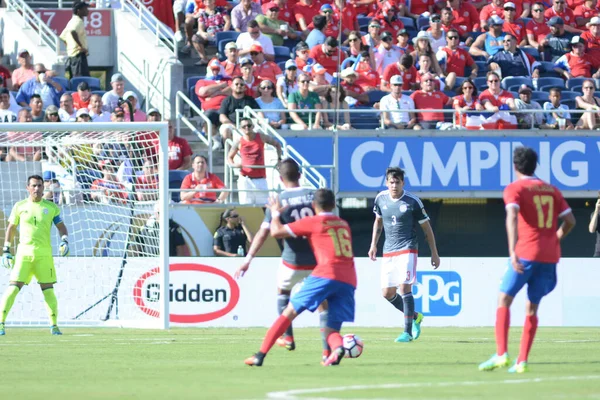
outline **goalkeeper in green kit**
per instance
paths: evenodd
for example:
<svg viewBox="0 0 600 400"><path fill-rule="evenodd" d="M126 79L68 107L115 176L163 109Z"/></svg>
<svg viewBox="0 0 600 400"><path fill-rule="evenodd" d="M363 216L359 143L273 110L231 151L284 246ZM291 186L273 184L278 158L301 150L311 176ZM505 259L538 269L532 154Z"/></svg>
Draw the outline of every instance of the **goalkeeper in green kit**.
<svg viewBox="0 0 600 400"><path fill-rule="evenodd" d="M30 197L15 204L9 218L9 224L6 231L2 257L0 263L5 268L12 269L9 286L0 300L0 336L5 335L5 321L18 293L24 284L29 284L34 275L40 285L44 298L51 323L51 335L62 335L57 325L58 304L53 285L57 282L51 246L51 232L52 224L56 225L61 237L59 252L61 256L67 256L69 252L68 241L68 231L62 220L59 207L51 201L43 199L44 185L42 176L32 175L27 180L27 190ZM19 227L19 243L15 258L11 255L10 248L17 226Z"/></svg>

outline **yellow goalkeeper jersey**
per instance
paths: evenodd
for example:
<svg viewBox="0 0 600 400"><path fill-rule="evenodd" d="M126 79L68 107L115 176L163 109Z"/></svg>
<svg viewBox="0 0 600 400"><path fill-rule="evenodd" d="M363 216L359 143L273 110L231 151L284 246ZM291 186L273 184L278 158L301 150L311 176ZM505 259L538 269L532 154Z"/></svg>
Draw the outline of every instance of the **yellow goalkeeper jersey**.
<svg viewBox="0 0 600 400"><path fill-rule="evenodd" d="M17 250L17 255L22 256L52 256L51 237L51 233L52 225L62 222L59 207L53 202L43 199L39 202L35 202L29 199L25 199L16 203L13 208L9 218L9 223L19 226L19 244Z"/></svg>

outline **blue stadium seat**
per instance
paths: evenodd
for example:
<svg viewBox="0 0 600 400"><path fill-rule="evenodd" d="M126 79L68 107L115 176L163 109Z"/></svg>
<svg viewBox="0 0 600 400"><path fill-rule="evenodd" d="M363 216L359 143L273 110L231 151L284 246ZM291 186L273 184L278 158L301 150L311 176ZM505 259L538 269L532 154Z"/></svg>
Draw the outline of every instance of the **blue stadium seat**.
<svg viewBox="0 0 600 400"><path fill-rule="evenodd" d="M574 86L569 89L569 90L574 92L581 93L583 92L582 85L577 85L579 86Z"/></svg>
<svg viewBox="0 0 600 400"><path fill-rule="evenodd" d="M456 89L462 85L462 83L468 78L464 77L457 77L456 80L456 84L455 82L454 88Z"/></svg>
<svg viewBox="0 0 600 400"><path fill-rule="evenodd" d="M542 70L540 75L543 77L561 77L558 73L554 71L554 62L543 61L539 63L543 64L542 65Z"/></svg>
<svg viewBox="0 0 600 400"><path fill-rule="evenodd" d="M286 61L290 59L290 49L286 47L282 46L274 46L275 58L275 62L277 62Z"/></svg>
<svg viewBox="0 0 600 400"><path fill-rule="evenodd" d="M67 78L58 76L56 76L52 78L52 79L61 85L64 90L67 91L71 89L69 81Z"/></svg>
<svg viewBox="0 0 600 400"><path fill-rule="evenodd" d="M422 30L427 30L423 28L427 26L429 26L429 18L425 17L419 17L417 21L417 28L419 31Z"/></svg>
<svg viewBox="0 0 600 400"><path fill-rule="evenodd" d="M488 71L488 66L486 62L484 61L475 61L476 64L478 68L478 77L485 77Z"/></svg>
<svg viewBox="0 0 600 400"><path fill-rule="evenodd" d="M218 43L223 40L229 39L235 41L240 34L240 32L232 31L223 31L221 32L217 32L215 39L216 42Z"/></svg>
<svg viewBox="0 0 600 400"><path fill-rule="evenodd" d="M515 99L518 99L519 98L519 94L518 91L510 91L510 92Z"/></svg>
<svg viewBox="0 0 600 400"><path fill-rule="evenodd" d="M370 23L371 19L371 17L362 17L358 16L357 19L359 26L367 25Z"/></svg>
<svg viewBox="0 0 600 400"><path fill-rule="evenodd" d="M561 101L564 100L575 100L575 98L582 95L580 92L568 91L563 91L561 94Z"/></svg>
<svg viewBox="0 0 600 400"><path fill-rule="evenodd" d="M577 108L576 103L577 102L573 99L574 100L561 100L560 104L563 105L567 106L570 110L573 110ZM580 118L578 117L582 114L577 114L577 118Z"/></svg>
<svg viewBox="0 0 600 400"><path fill-rule="evenodd" d="M70 83L72 90L76 90L79 83L83 82L87 82L87 83L91 90L100 90L101 88L101 84L100 79L92 77L75 77L71 79Z"/></svg>
<svg viewBox="0 0 600 400"><path fill-rule="evenodd" d="M478 77L473 80L474 83L478 90L479 91L484 90L482 89L487 88L487 79L484 75L483 77Z"/></svg>
<svg viewBox="0 0 600 400"><path fill-rule="evenodd" d="M282 46L289 48L287 49L292 49L298 44L300 40L288 38L289 39L285 39Z"/></svg>
<svg viewBox="0 0 600 400"><path fill-rule="evenodd" d="M193 88L198 81L205 78L204 76L191 76L193 77L188 77L186 80L186 88L188 88L188 89L192 87Z"/></svg>
<svg viewBox="0 0 600 400"><path fill-rule="evenodd" d="M380 127L380 119L377 113L350 113L350 122L353 128L358 129L374 129Z"/></svg>
<svg viewBox="0 0 600 400"><path fill-rule="evenodd" d="M484 34L481 32L468 32L468 35L466 36L473 38L473 40L475 40L482 34Z"/></svg>
<svg viewBox="0 0 600 400"><path fill-rule="evenodd" d="M364 24L366 25L359 25L359 31L362 33L366 33L364 34L368 33L368 24Z"/></svg>
<svg viewBox="0 0 600 400"><path fill-rule="evenodd" d="M513 86L525 84L531 87L533 87L532 79L528 77L510 77L510 76L503 79L502 78L501 86L503 89L508 90L508 88Z"/></svg>
<svg viewBox="0 0 600 400"><path fill-rule="evenodd" d="M413 19L409 17L400 17L400 19L404 25L404 26L408 31L408 28L412 28L416 30L417 28L417 27Z"/></svg>
<svg viewBox="0 0 600 400"><path fill-rule="evenodd" d="M521 47L522 50L526 53L532 55L535 59L536 60L541 60L540 54L538 50L536 48L528 47Z"/></svg>
<svg viewBox="0 0 600 400"><path fill-rule="evenodd" d="M286 61L279 61L281 62L277 62L277 64L282 71L285 71L285 65Z"/></svg>
<svg viewBox="0 0 600 400"><path fill-rule="evenodd" d="M520 90L520 84L516 84L518 85L512 85L505 90L507 90L512 92L516 92L518 93L519 88Z"/></svg>
<svg viewBox="0 0 600 400"><path fill-rule="evenodd" d="M417 36L418 32L415 27L408 27L410 28L406 28L408 35L409 33L409 38L411 41Z"/></svg>
<svg viewBox="0 0 600 400"><path fill-rule="evenodd" d="M92 94L97 94L101 96L102 96L107 92L103 90L94 90L93 89Z"/></svg>
<svg viewBox="0 0 600 400"><path fill-rule="evenodd" d="M193 77L188 77L186 81L188 98L199 108L201 108L201 102L195 93L195 86L198 81L205 78L204 76L191 76ZM192 117L194 115L193 111L192 113Z"/></svg>
<svg viewBox="0 0 600 400"><path fill-rule="evenodd" d="M531 18L521 18L522 23L523 21L524 26L527 26L527 23L533 19Z"/></svg>
<svg viewBox="0 0 600 400"><path fill-rule="evenodd" d="M545 86L550 86L563 88L565 87L565 83L563 79L562 78L552 77L541 77L537 79L537 90L542 91L544 90L540 89Z"/></svg>
<svg viewBox="0 0 600 400"><path fill-rule="evenodd" d="M235 40L230 38L228 38L217 42L217 49L219 58L222 62L225 58L225 46L230 42L235 42Z"/></svg>
<svg viewBox="0 0 600 400"><path fill-rule="evenodd" d="M584 81L590 78L578 77L576 78L572 78L566 81L566 89L567 87L570 91L571 90L573 86L579 86L583 85Z"/></svg>
<svg viewBox="0 0 600 400"><path fill-rule="evenodd" d="M540 101L548 101L549 99L549 93L547 92L533 91L532 94L531 100Z"/></svg>
<svg viewBox="0 0 600 400"><path fill-rule="evenodd" d="M378 90L374 90L367 92L369 99L369 105L371 106L375 103L380 101L382 97L388 94L389 93L384 91Z"/></svg>
<svg viewBox="0 0 600 400"><path fill-rule="evenodd" d="M188 175L190 171L171 170L169 173L169 189L177 189L181 188L181 184L186 175ZM180 193L176 192L172 192L172 199L175 203L180 201Z"/></svg>

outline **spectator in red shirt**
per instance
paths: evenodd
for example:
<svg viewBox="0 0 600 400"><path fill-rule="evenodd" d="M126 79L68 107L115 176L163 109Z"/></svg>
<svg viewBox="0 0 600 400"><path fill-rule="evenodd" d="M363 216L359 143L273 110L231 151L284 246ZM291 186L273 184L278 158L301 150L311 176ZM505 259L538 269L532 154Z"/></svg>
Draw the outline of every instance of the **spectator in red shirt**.
<svg viewBox="0 0 600 400"><path fill-rule="evenodd" d="M223 101L231 92L229 85L231 78L223 76L223 69L217 58L209 62L208 69L211 69L211 76L197 82L195 88L195 92L201 102L201 108L207 118L209 118L212 124L212 129L211 136L219 134L217 129L220 124L218 111ZM220 140L216 140L215 143L220 143Z"/></svg>
<svg viewBox="0 0 600 400"><path fill-rule="evenodd" d="M463 38L466 33L478 30L480 26L480 14L476 7L468 1L458 0L448 0L445 5L450 8L452 16L453 17L451 22L453 25L459 32ZM445 19L443 9L442 10L442 23Z"/></svg>
<svg viewBox="0 0 600 400"><path fill-rule="evenodd" d="M353 98L347 103L351 106L358 105L358 106L366 104L370 101L367 93L356 82L358 75L355 70L351 67L350 67L343 70L340 75L343 80L341 84L345 91L347 97Z"/></svg>
<svg viewBox="0 0 600 400"><path fill-rule="evenodd" d="M483 110L483 108L477 97L477 89L471 79L466 79L461 85L459 91L459 95L453 98L453 106L456 111L455 116L455 124L459 126L466 126L466 120L469 114L465 114L464 112L474 110Z"/></svg>
<svg viewBox="0 0 600 400"><path fill-rule="evenodd" d="M459 47L459 35L457 30L452 29L447 32L446 38L448 45L440 49L437 54L437 59L446 75L446 84L447 90L451 90L453 88L456 81L456 77L465 77L465 67L471 67L471 72L470 77L474 79L478 74L478 67L469 53L465 50Z"/></svg>
<svg viewBox="0 0 600 400"><path fill-rule="evenodd" d="M14 70L12 76L12 88L8 90L18 91L22 84L36 76L33 64L31 62L31 56L27 49L20 49L17 54L17 60L20 67Z"/></svg>
<svg viewBox="0 0 600 400"><path fill-rule="evenodd" d="M406 16L410 17L416 20L425 12L432 14L434 13L434 0L413 0L409 2L410 6L408 7L404 4L399 4L400 11Z"/></svg>
<svg viewBox="0 0 600 400"><path fill-rule="evenodd" d="M332 5L334 13L338 21L341 17L342 25L342 33L347 37L351 31L359 31L360 27L358 23L357 14L356 10L354 5L343 0L334 0L334 2Z"/></svg>
<svg viewBox="0 0 600 400"><path fill-rule="evenodd" d="M123 184L119 182L117 176L115 175L116 169L110 160L103 160L98 163L103 175L102 179L97 179L93 181L90 189L91 191L91 199L105 204L116 203L125 204L128 198L128 193L127 189Z"/></svg>
<svg viewBox="0 0 600 400"><path fill-rule="evenodd" d="M358 74L358 77L356 83L360 86L366 91L376 90L379 86L380 82L380 78L379 75L373 67L374 61L369 52L363 51L360 56L360 59L355 69Z"/></svg>
<svg viewBox="0 0 600 400"><path fill-rule="evenodd" d="M249 57L245 57L240 60L241 72L241 76L244 81L245 85L245 95L255 98L259 95L258 88L261 82L261 80L256 77L254 67L254 63ZM229 82L231 86L233 83L233 79Z"/></svg>
<svg viewBox="0 0 600 400"><path fill-rule="evenodd" d="M338 16L334 14L333 7L329 4L323 4L320 9L320 15L325 17L325 26L323 30L324 35L328 37L333 37L337 38L339 30L339 20ZM312 23L308 28L313 28Z"/></svg>
<svg viewBox="0 0 600 400"><path fill-rule="evenodd" d="M488 21L491 17L495 15L501 18L504 12L503 6L504 0L492 0L492 3L483 7L481 11L479 16L480 20L480 26L483 32L488 31Z"/></svg>
<svg viewBox="0 0 600 400"><path fill-rule="evenodd" d="M415 108L420 110L433 109L439 110L444 108L444 106L452 105L453 100L442 92L434 90L435 86L435 77L431 74L426 74L421 77L421 90L417 90L410 96L413 100L415 104ZM424 129L436 129L437 123L444 120L444 114L440 112L420 112L418 115L419 125Z"/></svg>
<svg viewBox="0 0 600 400"><path fill-rule="evenodd" d="M188 170L191 165L191 159L192 151L186 139L175 136L175 127L173 122L169 122L168 131L168 144L169 170Z"/></svg>
<svg viewBox="0 0 600 400"><path fill-rule="evenodd" d="M226 59L221 62L224 71L224 75L233 78L233 77L241 75L241 70L239 62L239 56L237 46L234 42L229 42L225 47L225 53ZM209 76L209 71L213 71L209 68L207 71L207 76Z"/></svg>
<svg viewBox="0 0 600 400"><path fill-rule="evenodd" d="M586 25L593 17L598 16L599 12L597 5L597 0L586 0L584 3L578 6L574 10L574 14L576 22L578 28L583 29Z"/></svg>
<svg viewBox="0 0 600 400"><path fill-rule="evenodd" d="M84 108L88 108L92 94L89 86L87 82L83 81L83 82L79 83L77 87L77 91L72 94L73 103L73 107L76 109Z"/></svg>
<svg viewBox="0 0 600 400"><path fill-rule="evenodd" d="M263 49L259 44L252 45L250 54L252 59L254 63L254 74L259 81L268 80L275 84L279 77L283 76L282 72L278 65L274 62L265 60Z"/></svg>
<svg viewBox="0 0 600 400"><path fill-rule="evenodd" d="M545 11L544 16L548 20L555 16L559 17L564 21L565 25L564 27L565 31L577 34L584 32L576 27L576 22L575 17L573 11L566 6L566 0L553 0L553 6Z"/></svg>
<svg viewBox="0 0 600 400"><path fill-rule="evenodd" d="M585 25L588 27L589 31L584 32L581 37L586 43L587 51L590 56L594 58L600 58L600 17L594 17Z"/></svg>
<svg viewBox="0 0 600 400"><path fill-rule="evenodd" d="M138 201L158 201L158 187L159 183L158 178L158 173L156 168L152 161L147 159L142 166L143 174L135 178L135 190Z"/></svg>
<svg viewBox="0 0 600 400"><path fill-rule="evenodd" d="M324 43L311 49L309 54L316 62L324 67L328 73L332 75L337 72L338 64L344 61L345 57L344 53L338 50L338 41L332 37L328 37Z"/></svg>
<svg viewBox="0 0 600 400"><path fill-rule="evenodd" d="M392 77L398 75L402 78L402 90L412 90L417 87L416 80L418 73L413 61L413 57L409 54L403 54L398 62L388 65L385 69L381 81L380 90L388 92L392 91L390 84Z"/></svg>
<svg viewBox="0 0 600 400"><path fill-rule="evenodd" d="M398 7L388 0L383 3L379 11L373 20L378 22L381 26L381 32L390 32L394 41L399 31L404 28L404 24L400 18L402 15Z"/></svg>
<svg viewBox="0 0 600 400"><path fill-rule="evenodd" d="M537 48L541 53L544 49L541 43L542 43L544 38L550 33L550 29L546 23L546 19L544 15L544 5L540 2L535 2L531 8L532 19L527 23L526 28L527 39L530 46Z"/></svg>
<svg viewBox="0 0 600 400"><path fill-rule="evenodd" d="M511 93L505 90L501 89L499 74L489 71L486 76L487 78L488 88L479 95L479 100L484 108L489 111L495 113L499 112L499 107L506 104L511 109L515 109L514 97Z"/></svg>
<svg viewBox="0 0 600 400"><path fill-rule="evenodd" d="M295 51L296 55L295 62L299 70L303 70L307 64L310 57L310 53L309 46L305 42L301 41L296 46Z"/></svg>
<svg viewBox="0 0 600 400"><path fill-rule="evenodd" d="M575 77L600 78L600 60L591 56L585 52L585 41L579 36L574 36L571 41L571 52L564 55L557 60L554 65L554 70L566 79L570 79ZM596 72L592 74L592 69L597 70Z"/></svg>
<svg viewBox="0 0 600 400"><path fill-rule="evenodd" d="M228 196L228 192L221 192L217 199L217 192L203 192L203 190L210 189L218 189L225 188L224 184L218 176L208 172L208 160L202 155L196 155L193 160L192 164L193 172L186 176L183 180L180 189L196 189L196 191L183 191L180 193L181 203L224 203Z"/></svg>
<svg viewBox="0 0 600 400"><path fill-rule="evenodd" d="M320 3L315 0L300 0L294 7L294 15L298 25L300 31L305 31L309 30L309 25L311 24L313 17L319 14L320 8Z"/></svg>
<svg viewBox="0 0 600 400"><path fill-rule="evenodd" d="M523 46L527 45L526 36L526 31L524 26L522 22L516 20L516 9L515 4L511 2L504 3L504 18L503 31L512 35L517 39L517 43L519 46Z"/></svg>

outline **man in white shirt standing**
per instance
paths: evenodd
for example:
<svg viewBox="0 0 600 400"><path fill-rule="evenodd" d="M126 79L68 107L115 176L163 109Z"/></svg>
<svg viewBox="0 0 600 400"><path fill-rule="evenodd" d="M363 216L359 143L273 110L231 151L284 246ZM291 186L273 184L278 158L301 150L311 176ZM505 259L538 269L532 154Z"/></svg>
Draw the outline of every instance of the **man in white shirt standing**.
<svg viewBox="0 0 600 400"><path fill-rule="evenodd" d="M417 118L415 113L401 110L414 110L415 106L414 102L409 96L402 94L402 87L403 81L401 75L393 75L390 81L391 89L391 93L383 97L380 102L380 109L382 112L383 125L388 129L411 129L420 130L421 128L417 123ZM393 109L398 111L391 112Z"/></svg>
<svg viewBox="0 0 600 400"><path fill-rule="evenodd" d="M384 71L387 66L397 62L404 53L398 46L392 44L393 40L393 35L388 31L384 31L381 36L381 41L378 47L374 51L376 70L381 77Z"/></svg>

